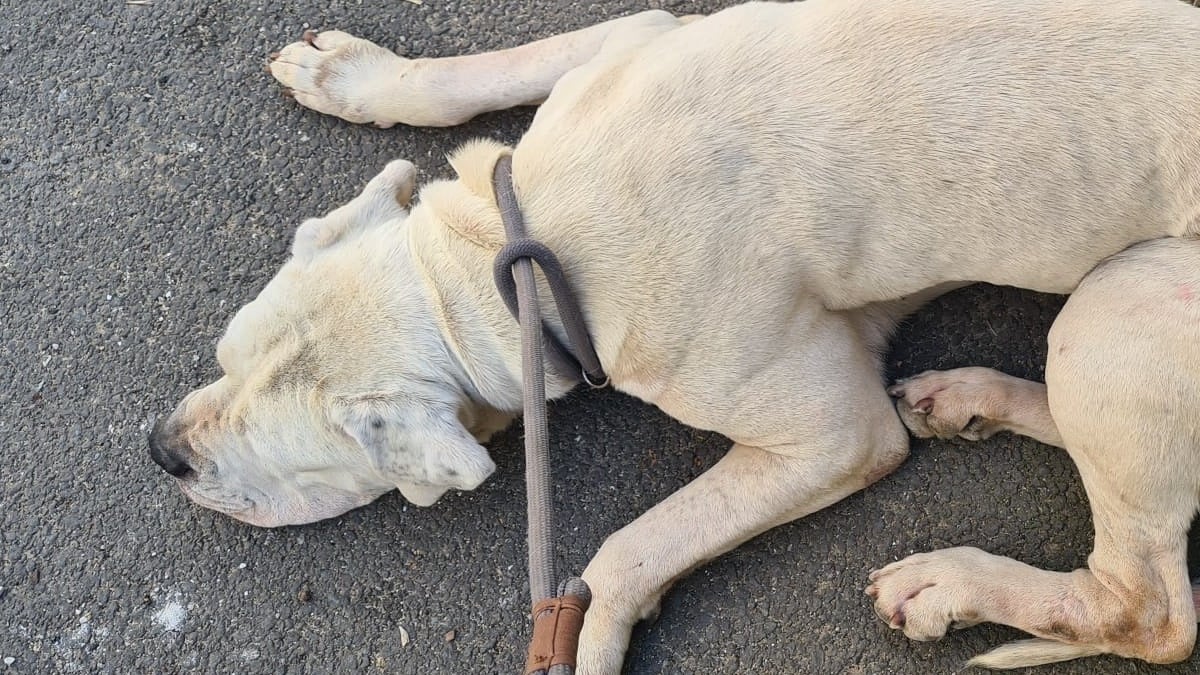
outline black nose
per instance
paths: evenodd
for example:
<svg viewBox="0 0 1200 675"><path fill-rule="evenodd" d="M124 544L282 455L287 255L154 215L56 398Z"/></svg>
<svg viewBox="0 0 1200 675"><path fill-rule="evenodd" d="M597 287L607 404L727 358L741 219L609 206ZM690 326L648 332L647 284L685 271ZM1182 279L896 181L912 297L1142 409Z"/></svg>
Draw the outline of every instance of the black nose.
<svg viewBox="0 0 1200 675"><path fill-rule="evenodd" d="M193 472L193 469L182 456L184 453L178 447L173 448L164 431L161 422L155 425L148 438L151 459L171 476L182 478Z"/></svg>

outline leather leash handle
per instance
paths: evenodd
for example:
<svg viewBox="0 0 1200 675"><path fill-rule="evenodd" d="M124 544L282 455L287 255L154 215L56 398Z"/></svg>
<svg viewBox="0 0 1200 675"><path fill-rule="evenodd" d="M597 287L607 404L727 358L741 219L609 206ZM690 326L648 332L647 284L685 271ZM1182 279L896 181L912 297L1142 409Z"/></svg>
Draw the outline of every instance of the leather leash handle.
<svg viewBox="0 0 1200 675"><path fill-rule="evenodd" d="M532 614L533 630L524 671L525 675L573 675L576 664L577 647L585 613L590 603L590 591L582 579L572 578L563 583L558 597L545 599L534 604Z"/></svg>

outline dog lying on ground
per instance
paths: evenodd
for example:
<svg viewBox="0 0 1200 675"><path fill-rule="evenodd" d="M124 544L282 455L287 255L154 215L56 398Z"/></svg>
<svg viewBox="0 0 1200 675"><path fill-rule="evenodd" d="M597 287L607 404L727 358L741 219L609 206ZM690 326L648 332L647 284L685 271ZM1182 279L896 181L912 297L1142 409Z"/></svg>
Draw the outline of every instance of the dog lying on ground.
<svg viewBox="0 0 1200 675"><path fill-rule="evenodd" d="M1200 496L1200 434L1192 414L1200 400L1200 274L1200 50L1200 11L1174 0L894 0L810 0L796 5L748 4L701 19L650 11L493 54L412 61L342 32L311 33L274 56L269 69L302 105L355 122L451 126L486 110L541 103L531 127L514 149L482 140L458 150L451 162L459 178L425 185L413 207L413 166L395 161L350 204L298 228L291 258L255 300L236 313L216 352L225 377L187 397L151 434L151 453L195 502L256 525L274 526L332 517L396 488L415 504L431 504L448 489L474 489L495 469L482 442L521 409L518 330L492 285L491 261L505 238L489 181L497 158L512 153L515 189L531 234L556 252L579 296L598 352L614 387L656 405L684 423L730 437L733 449L711 469L606 540L583 574L595 594L580 641L579 673L618 673L633 624L652 613L674 579L769 528L819 510L887 475L908 455L908 427L920 435L982 437L1006 428L1065 448L1078 464L1093 508L1098 537L1088 567L1068 574L1045 572L970 548L915 555L874 572L868 589L882 618L914 639L938 638L950 628L985 621L1009 624L1038 637L977 658L978 665L1007 668L1107 652L1165 663L1189 656L1197 621L1185 565L1185 533ZM1046 386L979 369L924 374L884 389L880 355L897 320L939 293L975 281L1075 294L1053 329ZM561 396L578 380L574 373L549 372L547 396Z"/></svg>

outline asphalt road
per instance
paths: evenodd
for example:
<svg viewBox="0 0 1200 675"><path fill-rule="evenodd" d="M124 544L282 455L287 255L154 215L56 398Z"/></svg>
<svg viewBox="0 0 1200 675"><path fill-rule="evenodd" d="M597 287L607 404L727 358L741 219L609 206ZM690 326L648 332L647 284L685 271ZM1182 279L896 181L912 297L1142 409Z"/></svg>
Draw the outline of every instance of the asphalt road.
<svg viewBox="0 0 1200 675"><path fill-rule="evenodd" d="M514 142L532 115L528 110L490 115L454 130L361 128L306 111L280 96L264 69L265 55L311 27L344 29L413 55L434 56L503 47L650 6L684 13L710 11L720 3L538 0L516 2L304 0L283 9L244 0L154 0L148 4L0 1L0 290L0 673L513 673L522 659L526 635L520 429L511 429L492 444L500 469L484 487L418 512L394 494L336 520L276 530L255 529L191 505L148 458L144 440L150 419L217 374L213 345L234 310L253 296L283 260L295 225L346 200L390 158L408 157L430 177L448 174L444 153L478 134ZM862 591L868 570L915 551L967 543L1059 571L1082 565L1090 546L1090 516L1073 468L1061 452L1006 435L984 443L915 442L913 457L893 477L808 519L776 529L690 576L667 597L660 620L636 632L628 663L629 673L950 673L970 656L1018 636L1011 630L984 626L929 644L911 643L876 620ZM568 531L560 567L579 571L603 538L713 463L726 448L722 438L681 427L645 405L613 393L579 393L551 408L561 487L558 502ZM1062 299L994 288L971 288L940 300L904 326L890 360L893 374L964 365L988 365L1027 377L1041 377L1046 331ZM1106 657L1044 669L1056 673L1196 673L1200 656L1186 665L1158 669Z"/></svg>

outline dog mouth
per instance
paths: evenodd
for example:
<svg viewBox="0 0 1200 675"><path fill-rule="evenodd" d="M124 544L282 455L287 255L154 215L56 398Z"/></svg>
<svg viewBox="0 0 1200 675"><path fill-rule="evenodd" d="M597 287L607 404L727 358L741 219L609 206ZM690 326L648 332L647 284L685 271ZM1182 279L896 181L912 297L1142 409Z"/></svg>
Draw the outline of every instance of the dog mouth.
<svg viewBox="0 0 1200 675"><path fill-rule="evenodd" d="M242 516L250 514L255 504L253 500L245 496L222 495L218 496L207 493L196 486L194 482L178 481L180 489L187 498L199 506L222 513L243 521Z"/></svg>
<svg viewBox="0 0 1200 675"><path fill-rule="evenodd" d="M189 501L202 508L214 511L249 525L267 528L310 523L335 517L365 505L387 491L366 489L341 474L324 470L304 473L306 478L319 480L291 481L275 486L274 492L240 481L232 484L216 479L216 466L207 466L176 480L180 490Z"/></svg>

